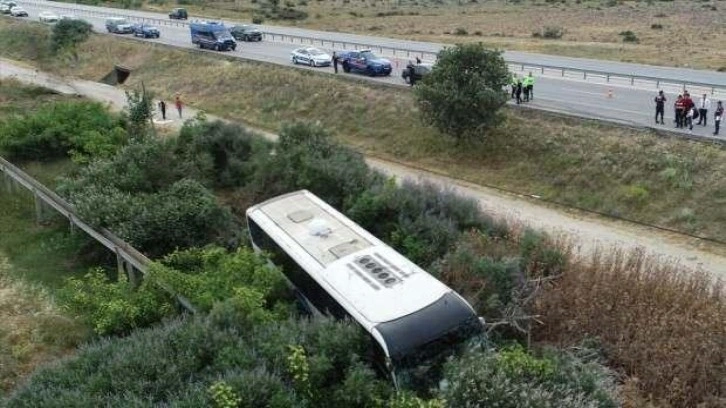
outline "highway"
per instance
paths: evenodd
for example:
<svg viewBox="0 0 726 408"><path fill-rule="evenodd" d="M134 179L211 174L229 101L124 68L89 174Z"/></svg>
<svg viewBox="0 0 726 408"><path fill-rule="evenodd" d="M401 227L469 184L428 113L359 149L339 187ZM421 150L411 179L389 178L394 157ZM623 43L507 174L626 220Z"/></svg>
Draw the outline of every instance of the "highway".
<svg viewBox="0 0 726 408"><path fill-rule="evenodd" d="M633 85L626 79L613 79L607 84L604 79L591 76L586 79L572 73L562 76L560 72L552 70L547 72L533 71L533 75L537 77L534 100L526 105L530 107L587 118L609 121L637 127L649 127L674 131L672 103L681 87L661 85L669 100L666 106L666 125L656 125L654 121L654 97L657 91L655 83L637 83ZM606 71L628 75L659 76L677 81L687 77L689 81L719 84L726 88L726 73L662 67L514 52L506 52L506 59L546 65L561 66L590 70ZM60 14L73 14L93 24L96 32L105 33L105 16L116 15L133 16L139 18L169 20L167 15L135 10L124 10L39 0L19 1L30 14L29 19L37 21L39 11L50 10ZM264 25L258 27L266 33L303 36L328 41L338 41L334 49L342 49L343 41L374 44L433 52L441 49L442 45L349 34L343 34ZM290 66L290 51L302 45L290 43L290 39L277 37L277 41L239 42L237 51L224 53L243 58ZM192 47L188 28L182 25L165 25L155 24L161 31L161 39L145 40L186 48ZM341 72L337 75L354 75L369 80L405 86L399 74L408 60L402 55L393 56L386 54L395 66L392 77L372 78ZM709 113L709 127L694 126L693 132L683 132L700 137L711 137L713 130L713 107ZM693 87L689 89L694 99L704 93L710 93L712 89ZM726 100L726 95L717 93L711 97L714 109L716 100ZM300 69L312 69L333 74L332 68L314 68L295 66ZM520 66L512 64L509 68L520 74L527 74L529 69L519 73ZM327 43L322 49L332 51L333 44ZM725 140L726 130L722 130L719 139ZM236 23L231 21L224 21L230 26Z"/></svg>

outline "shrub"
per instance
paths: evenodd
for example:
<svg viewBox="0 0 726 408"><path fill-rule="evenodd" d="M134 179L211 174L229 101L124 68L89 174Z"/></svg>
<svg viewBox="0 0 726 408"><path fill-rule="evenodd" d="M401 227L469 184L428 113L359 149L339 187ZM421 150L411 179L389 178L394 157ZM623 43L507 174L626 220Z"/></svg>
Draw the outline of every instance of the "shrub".
<svg viewBox="0 0 726 408"><path fill-rule="evenodd" d="M153 257L165 254L177 248L185 248L215 243L235 247L240 233L229 211L218 204L215 196L197 181L184 178L184 167L180 163L183 159L174 155L174 142L151 141L132 144L107 161L93 163L73 178L64 180L58 190L68 198L85 221L97 227L106 227L138 249Z"/></svg>
<svg viewBox="0 0 726 408"><path fill-rule="evenodd" d="M543 323L535 333L537 339L560 344L570 344L590 336L597 336L610 363L638 379L638 386L644 394L656 396L671 406L693 406L723 398L723 383L720 379L726 378L726 367L721 363L726 357L723 341L726 335L726 304L723 287L713 284L711 277L703 273L692 272L647 256L641 250L628 254L616 251L608 253L597 253L566 268L555 284L544 292L537 303L535 313L540 315Z"/></svg>
<svg viewBox="0 0 726 408"><path fill-rule="evenodd" d="M263 24L264 22L264 18L260 16L253 16L252 21L253 24Z"/></svg>
<svg viewBox="0 0 726 408"><path fill-rule="evenodd" d="M76 47L81 43L87 40L90 36L92 32L92 25L83 20L75 19L61 19L52 27L51 42L51 47L53 51L57 53L61 51L69 51L76 55Z"/></svg>
<svg viewBox="0 0 726 408"><path fill-rule="evenodd" d="M640 42L639 41L639 40L634 32L633 32L629 30L628 31L624 31L619 33L619 35L623 37L623 42L636 43Z"/></svg>
<svg viewBox="0 0 726 408"><path fill-rule="evenodd" d="M153 281L165 283L176 292L186 297L200 310L209 311L215 303L227 299L233 299L230 310L239 315L240 311L248 310L252 312L258 306L271 307L287 295L286 284L281 273L268 265L266 260L249 249L239 249L228 253L225 249L217 247L209 247L204 249L195 248L182 251L177 251L164 257L162 261L152 265L149 271L149 278ZM252 319L266 320L269 316L260 315Z"/></svg>
<svg viewBox="0 0 726 408"><path fill-rule="evenodd" d="M110 113L101 103L85 102L57 102L42 107L34 113L26 116L12 117L0 123L0 149L13 159L28 160L48 160L68 156L79 162L85 162L91 159L112 156L126 141L127 136L119 117Z"/></svg>
<svg viewBox="0 0 726 408"><path fill-rule="evenodd" d="M461 36L463 36L468 35L468 31L465 29L461 27L459 27L454 31L454 35Z"/></svg>
<svg viewBox="0 0 726 408"><path fill-rule="evenodd" d="M210 394L210 387L222 383L224 387L215 387L222 395L239 397L241 407L281 407L302 406L331 407L342 406L337 392L343 381L366 369L358 368L365 349L365 338L356 326L324 320L284 321L258 325L249 330L221 329L211 324L208 318L199 317L170 321L154 329L138 330L125 338L103 339L82 349L73 357L39 370L26 385L16 391L8 401L10 406L119 406L137 405L180 406L213 406L215 400ZM290 344L303 348L310 365L310 379L323 397L321 405L301 398L291 387L286 365ZM350 406L374 406L374 400ZM378 380L371 379L372 383L386 386ZM315 361L328 361L324 366Z"/></svg>
<svg viewBox="0 0 726 408"><path fill-rule="evenodd" d="M274 156L269 156L260 167L250 187L255 191L260 200L299 189L308 189L336 208L340 208L359 194L379 177L370 171L360 154L334 142L328 132L317 125L297 123L283 126Z"/></svg>
<svg viewBox="0 0 726 408"><path fill-rule="evenodd" d="M502 90L508 82L509 74L501 52L485 49L481 43L475 44L462 44L445 49L439 53L438 62L430 74L426 76L413 91L424 123L431 125L443 133L457 139L481 139L485 137L485 132L501 122L502 118L498 111L508 100Z"/></svg>
<svg viewBox="0 0 726 408"><path fill-rule="evenodd" d="M540 357L530 354L517 346L497 352L472 353L461 360L450 363L447 369L446 381L448 385L443 394L448 406L495 406L505 408L530 408L550 406L568 408L602 408L618 406L615 396L614 383L605 369L595 362L582 361L574 355L558 352L548 351Z"/></svg>
<svg viewBox="0 0 726 408"><path fill-rule="evenodd" d="M476 201L462 197L450 191L444 191L431 183L417 184L406 180L400 188L391 181L387 183L378 183L357 197L347 212L348 216L375 235L393 246L416 263L425 267L446 253L454 244L463 230L474 229L489 230L494 223L479 211Z"/></svg>
<svg viewBox="0 0 726 408"><path fill-rule="evenodd" d="M195 175L197 179L204 180L217 187L226 187L241 186L250 182L260 165L260 161L268 156L272 147L272 143L240 126L219 121L212 122L198 121L186 122L180 133L178 141L177 154L185 158L179 163L187 168L186 173Z"/></svg>
<svg viewBox="0 0 726 408"><path fill-rule="evenodd" d="M111 282L104 271L100 269L93 269L82 278L69 278L61 292L61 302L76 315L86 321L98 335L127 334L138 327L146 327L151 324L160 321L162 317L171 315L173 311L173 306L168 296L155 290L147 285L142 285L139 289L134 288L124 275L120 276L118 282Z"/></svg>
<svg viewBox="0 0 726 408"><path fill-rule="evenodd" d="M655 24L651 24L651 29L659 30L663 29L663 25L661 24L653 23Z"/></svg>

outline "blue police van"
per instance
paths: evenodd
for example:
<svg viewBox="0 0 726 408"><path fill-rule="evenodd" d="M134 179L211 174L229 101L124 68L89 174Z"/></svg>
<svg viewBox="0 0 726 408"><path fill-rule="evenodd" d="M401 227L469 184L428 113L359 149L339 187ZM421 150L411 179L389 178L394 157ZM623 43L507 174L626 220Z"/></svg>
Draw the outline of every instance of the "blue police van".
<svg viewBox="0 0 726 408"><path fill-rule="evenodd" d="M211 49L219 51L235 50L237 44L227 28L220 22L194 22L189 24L192 43L197 45L201 48Z"/></svg>

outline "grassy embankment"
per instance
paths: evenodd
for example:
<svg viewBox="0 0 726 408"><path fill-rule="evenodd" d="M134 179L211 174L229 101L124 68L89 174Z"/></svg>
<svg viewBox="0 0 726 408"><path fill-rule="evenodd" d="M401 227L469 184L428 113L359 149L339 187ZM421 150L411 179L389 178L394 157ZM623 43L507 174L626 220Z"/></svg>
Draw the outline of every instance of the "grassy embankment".
<svg viewBox="0 0 726 408"><path fill-rule="evenodd" d="M69 234L66 223L53 223L43 226L36 225L33 199L19 187L8 193L3 184L0 191L0 322L0 396L12 388L38 365L70 353L89 334L84 326L64 314L55 303L52 294L59 287L64 277L80 273L85 268L77 260L80 241ZM24 87L12 81L1 81L0 86L0 119L15 114L26 113L46 103L64 99L41 88ZM25 170L44 183L52 186L56 176L66 173L72 167L69 161L51 163L25 163Z"/></svg>
<svg viewBox="0 0 726 408"><path fill-rule="evenodd" d="M100 79L118 62L135 68L128 84L131 88L144 80L146 87L167 98L180 91L187 103L210 113L272 131L277 130L281 122L299 119L314 120L335 131L341 140L367 153L420 166L473 182L496 186L568 204L726 241L726 152L721 147L657 137L648 132L622 128L593 121L562 118L534 111L507 111L507 123L487 136L487 141L476 145L459 145L420 124L410 91L349 82L330 76L255 63L233 62L210 55L198 55L157 46L96 36L82 46L78 63L48 57L43 46L47 28L2 20L0 24L0 50L1 56L34 61L44 69L63 74L73 74L89 79Z"/></svg>
<svg viewBox="0 0 726 408"><path fill-rule="evenodd" d="M694 1L680 0L663 2L601 0L521 1L483 1L421 0L386 2L375 0L294 0L280 1L280 8L290 7L295 10L307 13L308 17L302 20L271 20L267 0L240 0L232 2L220 0L194 0L185 5L193 15L228 18L250 21L253 16L262 16L267 24L290 25L308 28L448 43L479 41L500 48L576 57L583 57L671 66L683 66L707 69L726 69L726 51L718 47L698 47L706 38L709 43L722 43L726 38L721 22L726 21L726 6L717 0ZM178 4L163 0L121 0L97 3L120 7L135 7L165 13ZM555 38L535 38L532 34L546 32L549 26ZM635 41L625 42L622 33L633 32Z"/></svg>

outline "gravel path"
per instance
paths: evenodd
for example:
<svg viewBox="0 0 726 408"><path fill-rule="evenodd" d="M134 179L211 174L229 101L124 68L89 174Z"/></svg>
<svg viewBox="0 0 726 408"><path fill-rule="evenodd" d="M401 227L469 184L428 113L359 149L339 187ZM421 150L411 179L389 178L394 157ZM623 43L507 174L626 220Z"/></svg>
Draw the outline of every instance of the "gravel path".
<svg viewBox="0 0 726 408"><path fill-rule="evenodd" d="M367 161L374 168L401 179L427 180L478 200L482 209L488 214L555 234L562 234L574 242L581 253L586 254L599 249L620 248L625 250L644 249L652 255L668 259L694 269L702 269L726 279L726 247L689 237L631 223L618 221L546 205L533 198L511 195L469 183L391 162L369 157ZM38 71L30 66L0 58L0 79L14 77L20 81L50 88L62 93L80 95L109 104L116 111L124 108L126 101L124 90L107 85L90 81L60 78ZM184 120L178 118L172 104L168 100L168 121L154 120L157 125L171 130L180 128ZM185 107L184 118L191 118L198 112L193 109ZM261 131L265 136L274 139L277 135ZM211 120L216 118L207 115Z"/></svg>

